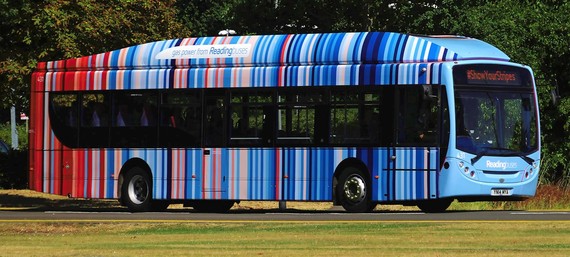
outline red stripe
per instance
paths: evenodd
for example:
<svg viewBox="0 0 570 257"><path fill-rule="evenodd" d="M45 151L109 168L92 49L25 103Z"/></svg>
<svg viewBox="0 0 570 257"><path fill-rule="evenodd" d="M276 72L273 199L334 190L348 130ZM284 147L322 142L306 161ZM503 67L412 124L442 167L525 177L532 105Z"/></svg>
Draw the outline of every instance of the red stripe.
<svg viewBox="0 0 570 257"><path fill-rule="evenodd" d="M103 54L103 64L101 68L109 68L109 59L111 55L111 53L109 52L107 52Z"/></svg>
<svg viewBox="0 0 570 257"><path fill-rule="evenodd" d="M80 72L79 76L80 82L78 86L79 86L78 90L86 90L86 88L87 82L86 84L87 78L87 72L85 71L81 72Z"/></svg>
<svg viewBox="0 0 570 257"><path fill-rule="evenodd" d="M81 197L86 198L85 191L85 152L84 150L82 151L77 151L77 161L78 159L77 166L77 173L78 171L77 179L77 183L78 197Z"/></svg>
<svg viewBox="0 0 570 257"><path fill-rule="evenodd" d="M43 158L42 153L43 131L43 106L44 102L43 93L33 93L31 95L32 98L31 103L30 126L30 135L33 137L30 139L31 145L31 152L33 155L33 165L30 170L30 185L33 189L37 191L41 191L43 179L42 178L43 163L42 162ZM40 88L41 83L36 80L36 88Z"/></svg>
<svg viewBox="0 0 570 257"><path fill-rule="evenodd" d="M52 189L54 194L56 194L61 195L62 193L61 188L62 190L62 171L64 168L62 162L62 150L61 146L56 143L54 149L56 149L54 156L54 166L53 164L54 172L54 177L52 178L54 181L54 188ZM54 142L58 142L57 138L55 138Z"/></svg>
<svg viewBox="0 0 570 257"><path fill-rule="evenodd" d="M73 168L72 170L73 161L72 156L69 156L72 154L70 149L66 147L63 147L62 152L62 169L61 167L62 172L61 176L62 176L61 182L62 184L61 188L62 188L61 194L63 195L67 195L71 194L72 182Z"/></svg>
<svg viewBox="0 0 570 257"><path fill-rule="evenodd" d="M290 41L293 36L294 35L288 35L285 40L282 46L280 57L280 65L284 65L286 62L286 55L285 55L289 45Z"/></svg>
<svg viewBox="0 0 570 257"><path fill-rule="evenodd" d="M92 172L93 174L92 167L92 161L93 163L92 156L92 152L93 151L89 150L84 151L86 152L88 156L87 159L87 168L86 166L87 172L87 186L86 184L87 190L86 196L87 198L91 198L95 197L92 195Z"/></svg>
<svg viewBox="0 0 570 257"><path fill-rule="evenodd" d="M209 85L209 79L208 79L210 76L210 69L206 68L204 74L205 72L204 81L204 88L208 88L212 85Z"/></svg>
<svg viewBox="0 0 570 257"><path fill-rule="evenodd" d="M107 70L106 70L102 72L101 79L101 90L106 90L107 88L107 79L109 71Z"/></svg>

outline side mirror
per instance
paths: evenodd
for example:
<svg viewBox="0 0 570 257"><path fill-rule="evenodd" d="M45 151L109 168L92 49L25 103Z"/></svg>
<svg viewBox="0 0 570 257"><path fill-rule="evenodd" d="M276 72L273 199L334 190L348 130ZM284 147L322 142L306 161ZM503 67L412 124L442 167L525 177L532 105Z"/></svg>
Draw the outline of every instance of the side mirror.
<svg viewBox="0 0 570 257"><path fill-rule="evenodd" d="M434 100L438 98L437 93L433 91L432 85L423 85L423 99L426 100Z"/></svg>

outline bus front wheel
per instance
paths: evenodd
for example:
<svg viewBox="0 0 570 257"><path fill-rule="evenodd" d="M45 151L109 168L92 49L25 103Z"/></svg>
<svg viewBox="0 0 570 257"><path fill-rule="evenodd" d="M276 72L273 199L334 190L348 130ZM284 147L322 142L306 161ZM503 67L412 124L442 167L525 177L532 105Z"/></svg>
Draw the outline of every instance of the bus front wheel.
<svg viewBox="0 0 570 257"><path fill-rule="evenodd" d="M375 208L376 204L371 201L371 188L369 180L363 171L357 168L349 167L342 171L338 179L338 183L336 187L336 196L339 197L339 201L345 210L349 212L370 212Z"/></svg>

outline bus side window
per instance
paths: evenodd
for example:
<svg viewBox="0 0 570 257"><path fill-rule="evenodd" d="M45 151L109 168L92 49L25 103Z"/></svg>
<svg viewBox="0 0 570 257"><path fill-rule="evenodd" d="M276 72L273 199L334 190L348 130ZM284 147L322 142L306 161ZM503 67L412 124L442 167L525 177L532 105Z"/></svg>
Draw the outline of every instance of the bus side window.
<svg viewBox="0 0 570 257"><path fill-rule="evenodd" d="M372 145L376 146L380 145L381 134L385 131L392 131L380 126L388 126L389 122L381 123L380 110L381 107L380 102L381 93L380 88L369 89L359 88L340 88L342 89L332 90L330 99L331 103L330 114L328 118L330 125L330 143L336 145L348 146L359 145ZM390 109L382 112L383 116L392 111Z"/></svg>
<svg viewBox="0 0 570 257"><path fill-rule="evenodd" d="M304 94L300 94L293 91L284 91L279 93L278 108L277 112L278 116L276 120L277 129L277 144L285 146L295 145L313 145L317 143L325 144L323 134L319 134L320 139L316 138L315 133L315 129L321 129L315 123L316 118L325 119L329 114L322 114L322 108L317 116L316 110L319 103L323 103L324 98L321 92L308 92ZM323 138L323 142L315 142L315 139L319 141ZM328 133L328 129L322 132L323 133Z"/></svg>
<svg viewBox="0 0 570 257"><path fill-rule="evenodd" d="M209 95L205 97L205 108L204 131L204 145L210 147L215 147L224 146L226 137L225 114L226 109L225 98L223 94L217 95Z"/></svg>
<svg viewBox="0 0 570 257"><path fill-rule="evenodd" d="M78 135L79 127L78 122L80 118L78 110L78 94L68 94L54 93L50 95L50 103L49 116L52 128L54 133L63 144L69 147L76 147L78 143Z"/></svg>
<svg viewBox="0 0 570 257"><path fill-rule="evenodd" d="M108 111L109 109L109 98L106 94L98 93L86 93L82 95L80 111L82 117L81 132L79 136L79 145L82 147L107 147L109 142L109 131L108 127L109 115Z"/></svg>
<svg viewBox="0 0 570 257"><path fill-rule="evenodd" d="M158 110L157 105L157 94L155 91L145 92L122 92L115 94L113 113L112 117L114 121L110 130L111 131L110 146L113 147L157 147L158 136L156 122L155 122Z"/></svg>
<svg viewBox="0 0 570 257"><path fill-rule="evenodd" d="M196 147L200 146L201 132L201 100L199 91L193 90L186 90L181 92L171 93L166 92L161 95L159 135L159 147Z"/></svg>

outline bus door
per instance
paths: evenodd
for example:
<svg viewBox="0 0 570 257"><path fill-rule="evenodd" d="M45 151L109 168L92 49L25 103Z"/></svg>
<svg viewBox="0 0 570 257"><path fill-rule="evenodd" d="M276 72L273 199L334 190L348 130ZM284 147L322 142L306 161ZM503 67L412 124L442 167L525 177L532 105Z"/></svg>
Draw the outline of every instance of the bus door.
<svg viewBox="0 0 570 257"><path fill-rule="evenodd" d="M437 171L439 159L439 132L440 124L438 86L432 85L412 85L399 87L395 91L395 141L389 152L390 163L388 167L388 177L389 199L398 201L430 199L437 197Z"/></svg>
<svg viewBox="0 0 570 257"><path fill-rule="evenodd" d="M204 100L203 137L203 142L202 185L202 190L205 194L205 198L210 199L217 199L221 197L221 193L227 191L229 177L228 169L223 167L227 166L227 149L224 148L227 144L226 140L228 131L227 126L227 97L224 90L209 90L205 92Z"/></svg>

